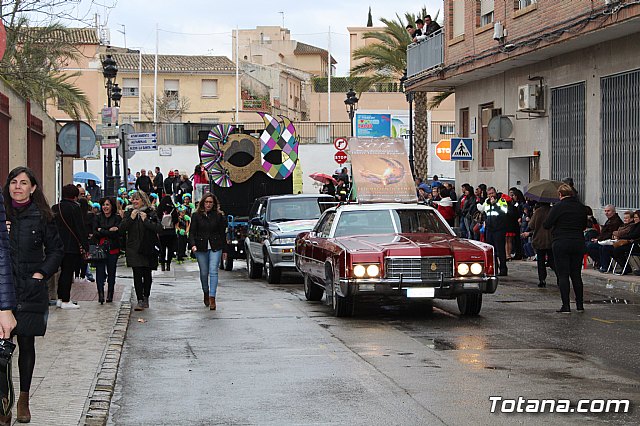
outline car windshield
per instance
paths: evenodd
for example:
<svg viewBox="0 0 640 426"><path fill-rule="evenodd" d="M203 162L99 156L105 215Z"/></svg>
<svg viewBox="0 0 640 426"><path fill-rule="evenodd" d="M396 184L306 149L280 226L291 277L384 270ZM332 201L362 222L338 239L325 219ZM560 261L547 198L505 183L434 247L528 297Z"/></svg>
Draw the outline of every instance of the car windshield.
<svg viewBox="0 0 640 426"><path fill-rule="evenodd" d="M270 201L267 216L268 222L279 222L297 220L307 220L318 219L323 211L332 205L326 205L321 202L325 199L299 197L301 198L274 199Z"/></svg>
<svg viewBox="0 0 640 426"><path fill-rule="evenodd" d="M365 210L363 211L349 211L343 212L340 216L339 221L336 227L335 237L349 236L354 235L387 234L396 232L390 215L389 210Z"/></svg>
<svg viewBox="0 0 640 426"><path fill-rule="evenodd" d="M392 211L395 222L400 224L400 233L436 233L451 234L450 230L447 227L434 211L423 209L396 209Z"/></svg>

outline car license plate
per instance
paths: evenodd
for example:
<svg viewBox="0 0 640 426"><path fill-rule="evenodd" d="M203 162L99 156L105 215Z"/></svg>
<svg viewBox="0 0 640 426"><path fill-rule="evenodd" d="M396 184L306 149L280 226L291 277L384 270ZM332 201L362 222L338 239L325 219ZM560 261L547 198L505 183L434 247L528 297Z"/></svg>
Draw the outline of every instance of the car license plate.
<svg viewBox="0 0 640 426"><path fill-rule="evenodd" d="M410 298L434 298L435 296L435 288L431 287L427 288L407 288L407 297Z"/></svg>

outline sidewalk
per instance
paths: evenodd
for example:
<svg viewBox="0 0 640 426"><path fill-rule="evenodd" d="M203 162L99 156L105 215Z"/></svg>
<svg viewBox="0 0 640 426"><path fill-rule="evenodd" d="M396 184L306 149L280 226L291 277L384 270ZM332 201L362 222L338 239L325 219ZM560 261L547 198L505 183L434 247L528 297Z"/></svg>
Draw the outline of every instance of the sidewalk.
<svg viewBox="0 0 640 426"><path fill-rule="evenodd" d="M46 336L36 338L36 364L30 394L31 425L70 425L85 424L84 417L88 411L94 414L86 419L88 424L105 424L108 411L104 410L104 421L93 417L99 414L100 398L105 399L108 408L129 316L130 307L131 269L119 267L115 294L113 303L101 305L97 302L97 292L95 283L73 283L71 299L78 302L79 310L62 310L54 306L50 307ZM16 398L19 392L18 349L13 358L13 375ZM13 419L15 425L16 409L14 404Z"/></svg>
<svg viewBox="0 0 640 426"><path fill-rule="evenodd" d="M585 285L590 285L608 289L614 289L628 291L636 294L640 294L640 276L630 275L621 276L610 273L603 273L593 269L590 264L587 269L582 269L582 276ZM537 275L537 263L534 261L511 261L507 264L510 274L512 271L525 272L530 272ZM548 279L555 278L552 271L548 270L551 275Z"/></svg>

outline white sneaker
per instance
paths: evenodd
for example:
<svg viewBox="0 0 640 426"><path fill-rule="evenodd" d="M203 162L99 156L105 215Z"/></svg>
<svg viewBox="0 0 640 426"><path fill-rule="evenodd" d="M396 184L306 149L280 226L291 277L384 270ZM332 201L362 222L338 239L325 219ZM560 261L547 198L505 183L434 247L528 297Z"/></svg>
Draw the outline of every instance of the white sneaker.
<svg viewBox="0 0 640 426"><path fill-rule="evenodd" d="M60 308L62 303L61 299L57 299L56 301L56 305L59 309Z"/></svg>
<svg viewBox="0 0 640 426"><path fill-rule="evenodd" d="M63 309L79 309L80 307L72 302L71 301L69 302L61 302L60 308Z"/></svg>

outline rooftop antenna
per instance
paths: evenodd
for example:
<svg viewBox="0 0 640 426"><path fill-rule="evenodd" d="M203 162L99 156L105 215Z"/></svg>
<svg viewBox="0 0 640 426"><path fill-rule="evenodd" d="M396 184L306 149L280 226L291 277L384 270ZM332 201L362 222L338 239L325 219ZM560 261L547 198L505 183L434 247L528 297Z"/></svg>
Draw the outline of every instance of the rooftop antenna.
<svg viewBox="0 0 640 426"><path fill-rule="evenodd" d="M124 46L125 50L127 48L126 39L126 29L125 24L119 24L122 28L122 30L116 30L119 32L122 34L123 34L124 40Z"/></svg>
<svg viewBox="0 0 640 426"><path fill-rule="evenodd" d="M285 18L284 14L285 12L283 11L279 11L281 12L277 12L282 15L282 27L284 30L285 26Z"/></svg>

